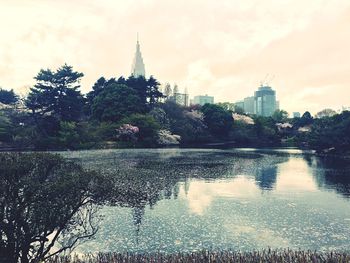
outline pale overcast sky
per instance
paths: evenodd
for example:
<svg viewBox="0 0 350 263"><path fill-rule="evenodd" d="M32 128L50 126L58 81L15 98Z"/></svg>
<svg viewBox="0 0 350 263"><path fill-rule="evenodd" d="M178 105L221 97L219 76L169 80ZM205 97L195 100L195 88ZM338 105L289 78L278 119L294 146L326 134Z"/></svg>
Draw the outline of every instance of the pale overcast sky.
<svg viewBox="0 0 350 263"><path fill-rule="evenodd" d="M73 66L75 70L83 72L82 91L87 93L95 81L101 76L110 77L129 76L135 49L136 35L139 31L141 47L147 75L153 75L161 82L177 83L181 89L188 88L191 96L202 94L214 95L216 101L228 101L233 102L253 94L266 75L275 76L270 84L275 89L282 108L290 112L309 110L314 113L326 107L340 109L342 105L350 107L350 0L254 0L121 0L0 0L0 86L23 93L34 83L33 78L41 68L55 69L65 63Z"/></svg>

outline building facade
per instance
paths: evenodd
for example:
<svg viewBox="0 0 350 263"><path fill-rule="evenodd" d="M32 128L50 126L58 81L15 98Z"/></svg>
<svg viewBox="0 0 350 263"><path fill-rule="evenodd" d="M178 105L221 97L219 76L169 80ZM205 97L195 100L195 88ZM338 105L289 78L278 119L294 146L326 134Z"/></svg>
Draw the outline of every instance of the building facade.
<svg viewBox="0 0 350 263"><path fill-rule="evenodd" d="M199 105L203 106L203 105L208 103L209 104L214 104L214 97L212 96L204 95L206 96L201 95L199 96L195 96L192 102L194 103L192 104Z"/></svg>
<svg viewBox="0 0 350 263"><path fill-rule="evenodd" d="M249 114L253 114L255 113L254 108L255 102L255 98L253 95L252 97L248 97L244 99L244 103L243 108L245 113Z"/></svg>
<svg viewBox="0 0 350 263"><path fill-rule="evenodd" d="M254 113L259 116L263 116L268 117L273 115L277 108L276 93L271 87L267 86L260 86L258 90L255 92L255 96Z"/></svg>

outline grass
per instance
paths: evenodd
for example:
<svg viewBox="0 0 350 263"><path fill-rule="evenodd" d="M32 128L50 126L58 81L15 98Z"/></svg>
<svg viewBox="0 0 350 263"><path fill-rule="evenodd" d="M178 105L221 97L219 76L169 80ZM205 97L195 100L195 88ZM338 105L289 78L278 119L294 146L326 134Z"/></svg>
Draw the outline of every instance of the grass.
<svg viewBox="0 0 350 263"><path fill-rule="evenodd" d="M115 263L124 262L137 263L141 262L164 263L175 263L179 262L183 263L206 262L210 263L229 262L233 263L250 262L264 262L275 263L279 262L290 263L319 263L323 262L338 263L350 262L350 253L330 252L325 253L321 252L283 249L285 250L274 250L268 249L259 251L249 252L221 251L204 251L189 253L164 254L160 253L150 254L147 253L143 254L123 253L125 254L115 253L102 253L95 255L87 255L80 257L56 257L47 261L47 263Z"/></svg>

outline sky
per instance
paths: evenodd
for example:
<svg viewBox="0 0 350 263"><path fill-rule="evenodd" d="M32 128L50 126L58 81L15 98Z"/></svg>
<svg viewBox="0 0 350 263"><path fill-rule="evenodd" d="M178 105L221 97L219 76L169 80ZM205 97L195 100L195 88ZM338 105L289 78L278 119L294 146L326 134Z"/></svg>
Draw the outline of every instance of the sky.
<svg viewBox="0 0 350 263"><path fill-rule="evenodd" d="M215 97L215 102L234 102L252 95L262 82L266 82L276 90L281 109L291 112L297 111L302 113L307 110L314 113L326 108L340 109L344 106L350 106L350 0L159 0L0 0L0 88L13 89L24 96L35 82L33 78L43 68L56 69L65 63L73 66L74 70L85 73L81 85L82 93L88 92L96 80L102 76L109 78L130 75L132 61L136 46L136 36L138 32L147 76L153 75L162 83L177 83L181 91L187 88L191 96L208 94Z"/></svg>

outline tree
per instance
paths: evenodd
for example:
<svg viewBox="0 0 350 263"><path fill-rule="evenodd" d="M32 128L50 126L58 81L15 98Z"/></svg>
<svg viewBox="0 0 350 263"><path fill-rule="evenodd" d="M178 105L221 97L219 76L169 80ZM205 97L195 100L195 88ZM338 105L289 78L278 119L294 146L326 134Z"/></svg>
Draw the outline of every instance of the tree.
<svg viewBox="0 0 350 263"><path fill-rule="evenodd" d="M234 112L238 114L243 115L245 113L243 108L242 108L238 106L234 106Z"/></svg>
<svg viewBox="0 0 350 263"><path fill-rule="evenodd" d="M94 204L103 200L102 190L106 191L109 184L102 176L94 172L86 171L78 164L64 159L58 155L37 153L0 153L0 257L4 262L17 263L40 262L67 249L73 248L81 241L94 235L97 230L94 214L95 208Z"/></svg>
<svg viewBox="0 0 350 263"><path fill-rule="evenodd" d="M325 109L321 111L316 114L315 117L318 118L331 117L337 114L337 112L331 109Z"/></svg>
<svg viewBox="0 0 350 263"><path fill-rule="evenodd" d="M121 124L129 124L138 128L138 133L137 131L136 135L141 146L146 146L150 147L158 145L157 144L158 136L158 132L160 128L160 126L156 121L151 115L134 114L125 118L120 121Z"/></svg>
<svg viewBox="0 0 350 263"><path fill-rule="evenodd" d="M287 121L288 117L288 112L283 110L277 110L273 113L272 117L275 122L283 123Z"/></svg>
<svg viewBox="0 0 350 263"><path fill-rule="evenodd" d="M10 121L8 117L7 119L7 116L3 115L1 111L0 112L0 142L6 141L6 142L10 141L12 136L11 131L12 126Z"/></svg>
<svg viewBox="0 0 350 263"><path fill-rule="evenodd" d="M232 128L233 124L233 120L232 116L230 112L225 110L221 107L217 105L213 104L205 104L201 109L204 115L204 120L209 129L211 133L214 137L224 137L228 135L228 134Z"/></svg>
<svg viewBox="0 0 350 263"><path fill-rule="evenodd" d="M100 121L118 121L125 117L130 115L134 113L143 113L144 108L140 99L137 92L133 89L125 85L117 84L110 84L101 91L97 97L93 100L92 109L92 116L96 119Z"/></svg>
<svg viewBox="0 0 350 263"><path fill-rule="evenodd" d="M159 91L160 83L152 76L148 79L142 76L140 76L136 78L133 76L131 76L126 80L122 78L118 79L117 83L120 84L124 84L131 88L132 88L137 92L142 104L145 108L145 111L150 109L149 108L151 107L156 103L162 98L164 97L162 93Z"/></svg>
<svg viewBox="0 0 350 263"><path fill-rule="evenodd" d="M229 111L235 111L235 108L238 108L236 107L235 106L234 103L226 102L219 102L221 103L216 103L217 105L222 107L224 110ZM243 113L243 108L242 111Z"/></svg>
<svg viewBox="0 0 350 263"><path fill-rule="evenodd" d="M350 111L344 111L343 113L332 116L327 118L315 119L310 134L308 134L307 140L312 148L320 151L333 148L334 151L341 153L346 152L350 152Z"/></svg>
<svg viewBox="0 0 350 263"><path fill-rule="evenodd" d="M48 115L55 117L60 121L78 121L81 117L83 105L83 97L79 90L80 86L79 81L83 77L83 73L75 72L72 67L65 64L56 71L51 71L50 69L44 70L42 69L35 78L36 82L33 88L32 87L26 101L27 107L31 110L33 115L36 119L43 116Z"/></svg>
<svg viewBox="0 0 350 263"><path fill-rule="evenodd" d="M167 98L171 96L172 95L172 91L171 86L169 83L166 83L164 88L164 92L163 92L165 97Z"/></svg>
<svg viewBox="0 0 350 263"><path fill-rule="evenodd" d="M19 99L18 94L17 96L13 90L14 89L8 90L7 90L0 88L0 103L7 104L7 105L11 105L17 103Z"/></svg>
<svg viewBox="0 0 350 263"><path fill-rule="evenodd" d="M103 77L100 77L95 83L92 88L92 92L91 90L87 95L87 99L89 104L92 105L93 103L94 98L96 98L105 88L111 84L115 83L123 84L118 81L123 82L124 86L125 84L125 80L122 78L121 78L117 81L113 78L107 80Z"/></svg>
<svg viewBox="0 0 350 263"><path fill-rule="evenodd" d="M310 125L313 123L313 118L311 114L309 113L311 112L306 111L298 121L297 120L296 127L301 127L305 126Z"/></svg>

